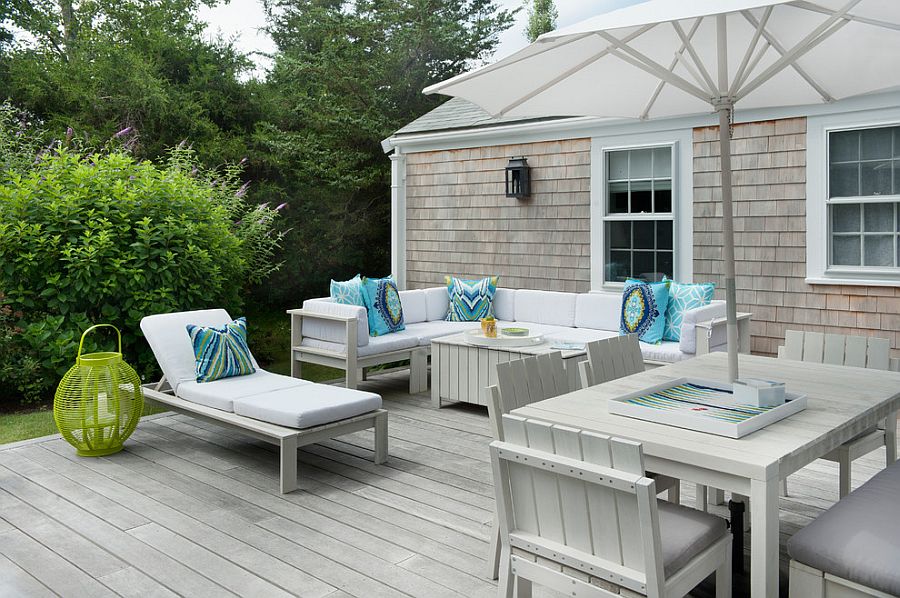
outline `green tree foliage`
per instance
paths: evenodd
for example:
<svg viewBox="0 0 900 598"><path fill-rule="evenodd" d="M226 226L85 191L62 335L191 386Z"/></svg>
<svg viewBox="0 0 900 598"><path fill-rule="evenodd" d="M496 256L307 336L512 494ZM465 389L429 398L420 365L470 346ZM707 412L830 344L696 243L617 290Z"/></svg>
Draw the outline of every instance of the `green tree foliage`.
<svg viewBox="0 0 900 598"><path fill-rule="evenodd" d="M542 34L555 30L557 26L558 11L553 0L530 0L528 11L528 20L525 32L527 38L529 42L533 42Z"/></svg>
<svg viewBox="0 0 900 598"><path fill-rule="evenodd" d="M159 166L116 148L100 152L87 152L61 144L44 152L29 170L6 170L0 177L0 290L5 294L6 318L13 312L17 334L6 334L6 342L20 345L40 364L38 388L17 379L18 391L28 399L39 398L73 362L79 333L92 323L110 322L122 329L124 348L129 358L147 373L155 363L139 333L139 321L144 315L216 306L240 309L249 285L261 282L278 266L271 261L281 236L273 230L278 210L248 203L237 165L210 171L198 167L193 151L183 146L174 148Z"/></svg>
<svg viewBox="0 0 900 598"><path fill-rule="evenodd" d="M293 0L268 2L270 32L278 47L267 83L273 108L256 128L254 157L264 169L256 174L273 194L291 201L287 217L294 228L287 253L289 264L270 287L270 302L287 305L301 297L327 292L328 277L351 276L359 272L377 276L388 273L390 210L389 189L390 165L379 143L398 128L441 103L446 98L422 95L421 88L455 75L486 59L496 46L499 33L511 25L514 13L500 9L494 0Z"/></svg>

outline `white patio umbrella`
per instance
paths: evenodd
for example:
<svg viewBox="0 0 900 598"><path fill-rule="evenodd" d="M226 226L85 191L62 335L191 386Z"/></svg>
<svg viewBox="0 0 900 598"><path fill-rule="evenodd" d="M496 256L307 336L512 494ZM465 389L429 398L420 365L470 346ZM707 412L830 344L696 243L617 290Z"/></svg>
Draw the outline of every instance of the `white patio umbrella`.
<svg viewBox="0 0 900 598"><path fill-rule="evenodd" d="M730 126L734 107L744 109L821 103L900 86L900 0L652 0L608 13L541 36L535 43L500 61L426 88L424 93L439 93L464 98L496 116L592 116L648 119L715 111L719 114L721 154L724 262L728 327L729 372L732 382L738 377L736 303L730 143Z"/></svg>

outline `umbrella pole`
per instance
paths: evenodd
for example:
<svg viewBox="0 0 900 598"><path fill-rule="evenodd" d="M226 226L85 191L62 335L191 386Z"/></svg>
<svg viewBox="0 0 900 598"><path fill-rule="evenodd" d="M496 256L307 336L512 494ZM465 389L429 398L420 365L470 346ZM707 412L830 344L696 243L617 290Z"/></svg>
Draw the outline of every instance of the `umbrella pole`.
<svg viewBox="0 0 900 598"><path fill-rule="evenodd" d="M728 103L717 107L719 118L719 134L721 165L721 186L723 217L723 257L725 268L726 311L727 321L727 342L729 381L733 382L739 377L738 364L738 332L736 310L735 268L732 187L731 153L730 148L731 135L730 131L731 121L730 116L734 106Z"/></svg>

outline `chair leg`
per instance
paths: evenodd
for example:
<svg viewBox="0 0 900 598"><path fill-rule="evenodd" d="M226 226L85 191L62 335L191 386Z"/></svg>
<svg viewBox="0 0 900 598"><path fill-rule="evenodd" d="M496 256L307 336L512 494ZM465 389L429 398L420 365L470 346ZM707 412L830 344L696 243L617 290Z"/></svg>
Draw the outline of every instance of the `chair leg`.
<svg viewBox="0 0 900 598"><path fill-rule="evenodd" d="M512 572L511 567L510 550L509 546L502 546L501 551L499 565L498 596L501 598L513 598L513 593L515 589L515 577Z"/></svg>
<svg viewBox="0 0 900 598"><path fill-rule="evenodd" d="M676 505L680 505L680 480L676 480L673 486L670 487L667 492L667 498L668 502Z"/></svg>
<svg viewBox="0 0 900 598"><path fill-rule="evenodd" d="M358 384L358 371L356 367L350 367L348 366L346 370L345 383L345 387L349 389L356 389Z"/></svg>
<svg viewBox="0 0 900 598"><path fill-rule="evenodd" d="M840 498L843 498L849 494L851 490L851 463L849 451L844 447L840 447L839 452L839 494Z"/></svg>
<svg viewBox="0 0 900 598"><path fill-rule="evenodd" d="M711 496L709 500L709 504L717 506L723 505L725 501L724 496L724 490L715 488L711 488L710 491Z"/></svg>
<svg viewBox="0 0 900 598"><path fill-rule="evenodd" d="M707 485L697 484L695 492L696 498L696 508L704 512L708 512L708 496Z"/></svg>
<svg viewBox="0 0 900 598"><path fill-rule="evenodd" d="M490 543L487 561L488 563L488 578L494 580L498 579L498 573L500 564L501 550L499 522L495 512L491 534Z"/></svg>
<svg viewBox="0 0 900 598"><path fill-rule="evenodd" d="M889 467L897 458L897 412L893 412L886 417L885 423L886 462Z"/></svg>
<svg viewBox="0 0 900 598"><path fill-rule="evenodd" d="M281 439L280 448L280 485L281 493L288 493L296 490L298 486L297 477L297 460L298 440L297 436L290 436Z"/></svg>
<svg viewBox="0 0 900 598"><path fill-rule="evenodd" d="M726 549L726 554L724 563L716 570L715 578L715 594L716 598L731 598L732 594L732 547L730 543Z"/></svg>
<svg viewBox="0 0 900 598"><path fill-rule="evenodd" d="M516 598L532 598L532 581L516 575L515 579L516 592L515 594Z"/></svg>
<svg viewBox="0 0 900 598"><path fill-rule="evenodd" d="M788 495L788 486L787 477L786 477L781 480L780 488L780 492L782 497L787 497Z"/></svg>
<svg viewBox="0 0 900 598"><path fill-rule="evenodd" d="M374 447L374 460L375 464L381 464L387 461L388 453L388 412L384 412L376 414L374 429L375 434Z"/></svg>

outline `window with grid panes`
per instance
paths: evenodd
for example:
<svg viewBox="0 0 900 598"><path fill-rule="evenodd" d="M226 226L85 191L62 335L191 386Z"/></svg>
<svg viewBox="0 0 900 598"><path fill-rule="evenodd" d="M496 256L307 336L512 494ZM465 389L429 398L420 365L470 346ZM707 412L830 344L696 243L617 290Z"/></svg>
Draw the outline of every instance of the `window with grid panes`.
<svg viewBox="0 0 900 598"><path fill-rule="evenodd" d="M828 154L829 172L828 209L830 238L828 265L834 269L867 270L900 268L900 125L856 130L834 131L829 133Z"/></svg>
<svg viewBox="0 0 900 598"><path fill-rule="evenodd" d="M673 239L672 146L615 150L606 152L606 204L604 208L605 282L624 282L628 277L650 281L660 281L664 275L672 279L674 262Z"/></svg>

